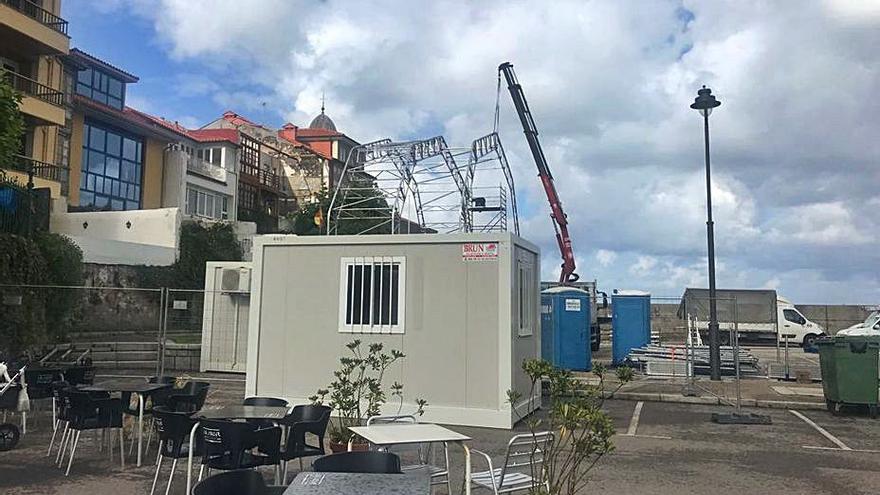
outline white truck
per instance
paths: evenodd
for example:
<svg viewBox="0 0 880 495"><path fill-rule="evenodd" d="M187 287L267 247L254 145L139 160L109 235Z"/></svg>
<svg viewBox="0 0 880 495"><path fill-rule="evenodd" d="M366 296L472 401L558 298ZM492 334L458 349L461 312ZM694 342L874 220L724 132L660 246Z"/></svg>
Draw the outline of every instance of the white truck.
<svg viewBox="0 0 880 495"><path fill-rule="evenodd" d="M775 290L729 289L717 289L716 294L717 312L722 344L729 343L731 332L737 330L740 341L757 341L766 340L782 343L787 339L790 344L812 347L817 339L826 335L825 329L820 325L807 319L790 301L778 295ZM690 326L694 327L704 335L708 333L709 311L708 289L694 288L687 288L681 300L678 312L680 318L687 317Z"/></svg>

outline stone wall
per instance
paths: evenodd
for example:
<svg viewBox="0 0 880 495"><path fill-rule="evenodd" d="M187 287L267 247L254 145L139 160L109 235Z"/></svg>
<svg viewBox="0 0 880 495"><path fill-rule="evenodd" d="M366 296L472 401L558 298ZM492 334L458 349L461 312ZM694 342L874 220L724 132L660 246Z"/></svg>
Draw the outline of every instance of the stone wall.
<svg viewBox="0 0 880 495"><path fill-rule="evenodd" d="M146 339L154 339L159 329L161 307L160 292L156 290L142 290L137 288L140 280L139 273L143 268L123 265L105 265L86 263L84 267L85 280L83 285L89 287L81 289L68 289L78 291L82 296L81 312L73 329L78 332L134 332L130 340L143 340L136 338L138 334Z"/></svg>

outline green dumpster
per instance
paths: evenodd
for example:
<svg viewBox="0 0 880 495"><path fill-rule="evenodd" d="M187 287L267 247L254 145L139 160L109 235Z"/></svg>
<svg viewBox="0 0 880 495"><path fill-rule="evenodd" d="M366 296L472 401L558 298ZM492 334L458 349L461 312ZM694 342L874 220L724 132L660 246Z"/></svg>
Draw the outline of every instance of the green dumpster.
<svg viewBox="0 0 880 495"><path fill-rule="evenodd" d="M878 388L880 388L880 361L880 338L865 336L838 336L817 341L819 352L824 394L828 410L834 414L838 412L841 405L867 405L872 418L878 416Z"/></svg>

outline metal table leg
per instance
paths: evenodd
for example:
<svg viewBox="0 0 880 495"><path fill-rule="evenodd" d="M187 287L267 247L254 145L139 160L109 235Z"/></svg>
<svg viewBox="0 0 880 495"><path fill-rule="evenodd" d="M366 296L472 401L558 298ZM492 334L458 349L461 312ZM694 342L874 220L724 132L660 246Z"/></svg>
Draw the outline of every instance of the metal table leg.
<svg viewBox="0 0 880 495"><path fill-rule="evenodd" d="M142 462L142 454L143 450L142 446L143 434L143 426L144 404L144 399L143 394L137 392L138 402L138 437L137 460L136 466L141 468Z"/></svg>
<svg viewBox="0 0 880 495"><path fill-rule="evenodd" d="M194 445L196 432L200 425L200 422L196 422L192 428L190 435L189 444L188 454L187 469L187 473L186 494L189 495L192 490L192 469L193 459Z"/></svg>

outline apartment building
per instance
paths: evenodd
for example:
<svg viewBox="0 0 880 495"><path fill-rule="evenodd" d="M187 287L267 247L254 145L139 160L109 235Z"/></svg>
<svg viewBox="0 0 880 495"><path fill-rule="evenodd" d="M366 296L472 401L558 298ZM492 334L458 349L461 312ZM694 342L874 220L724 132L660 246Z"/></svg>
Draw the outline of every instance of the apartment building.
<svg viewBox="0 0 880 495"><path fill-rule="evenodd" d="M139 112L144 117L174 132L177 140L165 149L165 156L162 207L179 207L186 217L196 220L233 222L237 220L238 174L237 165L240 161L240 135L236 129L188 129L176 122Z"/></svg>
<svg viewBox="0 0 880 495"><path fill-rule="evenodd" d="M24 184L28 182L28 174L32 172L35 188L49 188L51 197L56 198L66 194L69 144L65 126L69 116L64 88L66 65L64 60L69 52L68 22L60 17L61 0L45 0L36 3L28 0L2 0L0 4L0 63L3 75L22 96L20 107L26 126L19 153L13 163L0 164L11 178Z"/></svg>

